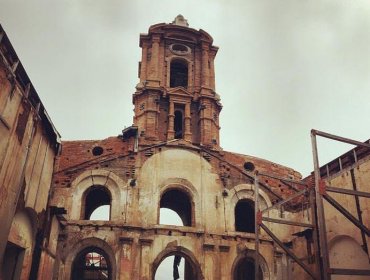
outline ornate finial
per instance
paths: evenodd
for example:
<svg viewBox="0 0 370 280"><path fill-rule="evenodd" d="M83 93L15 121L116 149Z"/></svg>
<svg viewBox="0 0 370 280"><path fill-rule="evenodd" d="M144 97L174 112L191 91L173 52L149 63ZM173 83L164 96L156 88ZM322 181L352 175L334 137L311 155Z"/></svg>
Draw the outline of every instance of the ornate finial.
<svg viewBox="0 0 370 280"><path fill-rule="evenodd" d="M176 25L184 26L188 27L189 25L187 21L184 17L183 15L179 14L174 20L172 23Z"/></svg>

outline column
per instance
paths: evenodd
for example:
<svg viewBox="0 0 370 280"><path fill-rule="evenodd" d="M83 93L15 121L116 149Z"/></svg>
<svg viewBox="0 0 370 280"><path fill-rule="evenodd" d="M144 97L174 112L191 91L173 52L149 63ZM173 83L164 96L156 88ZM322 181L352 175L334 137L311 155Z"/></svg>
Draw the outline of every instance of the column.
<svg viewBox="0 0 370 280"><path fill-rule="evenodd" d="M174 132L175 134L174 127L174 116L175 118L174 111L174 103L171 99L170 101L169 107L168 120L168 125L167 136L167 140L171 140L174 139Z"/></svg>
<svg viewBox="0 0 370 280"><path fill-rule="evenodd" d="M188 101L185 105L185 115L184 120L185 124L184 135L184 140L189 141L191 142L192 138L191 127L191 117L190 108L190 104Z"/></svg>
<svg viewBox="0 0 370 280"><path fill-rule="evenodd" d="M121 237L119 238L121 246L119 265L118 270L117 268L117 273L119 273L119 279L122 280L130 280L134 273L133 269L135 264L135 260L132 248L133 241L133 237Z"/></svg>
<svg viewBox="0 0 370 280"><path fill-rule="evenodd" d="M143 43L142 50L142 56L140 72L140 81L145 81L147 78L147 59L148 47L146 43Z"/></svg>
<svg viewBox="0 0 370 280"><path fill-rule="evenodd" d="M202 43L202 82L202 86L205 87L209 87L209 56L208 51L209 53L209 47L207 43Z"/></svg>
<svg viewBox="0 0 370 280"><path fill-rule="evenodd" d="M149 76L151 80L158 80L159 53L159 47L160 39L159 35L154 35L152 39L152 50L150 66L150 71Z"/></svg>

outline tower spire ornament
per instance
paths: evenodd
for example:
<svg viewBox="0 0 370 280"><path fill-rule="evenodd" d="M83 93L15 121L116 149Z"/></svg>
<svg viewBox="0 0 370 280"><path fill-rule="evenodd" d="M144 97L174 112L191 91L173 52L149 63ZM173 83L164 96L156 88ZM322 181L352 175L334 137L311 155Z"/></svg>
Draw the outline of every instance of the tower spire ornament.
<svg viewBox="0 0 370 280"><path fill-rule="evenodd" d="M188 27L189 25L187 19L185 19L183 15L179 14L179 16L178 14L174 20L173 20L172 24Z"/></svg>

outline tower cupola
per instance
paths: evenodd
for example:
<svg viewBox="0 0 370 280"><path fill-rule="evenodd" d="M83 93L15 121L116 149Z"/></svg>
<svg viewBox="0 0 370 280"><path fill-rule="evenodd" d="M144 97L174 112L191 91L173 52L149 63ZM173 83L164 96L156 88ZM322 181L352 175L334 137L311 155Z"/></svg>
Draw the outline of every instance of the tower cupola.
<svg viewBox="0 0 370 280"><path fill-rule="evenodd" d="M178 15L171 24L162 23L150 26L148 34L140 34L140 46L142 50L142 57L139 63L139 82L136 87L136 91L133 96L133 101L135 108L134 124L138 127L141 141L156 141L161 142L176 139L182 139L195 145L202 145L211 148L219 149L219 114L222 108L219 96L215 91L215 81L214 60L218 50L213 44L213 39L207 32L190 28L187 21L182 15Z"/></svg>

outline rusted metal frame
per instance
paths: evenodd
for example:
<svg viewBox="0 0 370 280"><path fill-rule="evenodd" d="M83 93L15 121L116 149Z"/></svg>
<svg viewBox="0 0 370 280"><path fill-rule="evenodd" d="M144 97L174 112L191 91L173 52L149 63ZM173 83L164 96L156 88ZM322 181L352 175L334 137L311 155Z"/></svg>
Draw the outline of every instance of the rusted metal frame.
<svg viewBox="0 0 370 280"><path fill-rule="evenodd" d="M279 207L284 204L302 195L307 192L307 188L305 189L304 189L287 198L282 200L267 208L263 210L262 209L262 213L264 213L273 209Z"/></svg>
<svg viewBox="0 0 370 280"><path fill-rule="evenodd" d="M320 253L319 238L317 224L317 214L315 196L315 189L313 188L309 190L309 200L311 212L311 221L314 226L312 234L313 239L314 253L314 259L316 267L316 273L321 276L320 267L321 267L320 262Z"/></svg>
<svg viewBox="0 0 370 280"><path fill-rule="evenodd" d="M260 243L259 236L260 224L262 223L261 219L262 215L259 209L259 185L258 174L255 174L254 179L254 184L255 190L254 194L255 202L255 249L255 272L254 279L259 279L259 241Z"/></svg>
<svg viewBox="0 0 370 280"><path fill-rule="evenodd" d="M274 241L275 242L285 251L287 255L288 255L296 262L313 278L311 279L319 279L311 270L308 266L301 261L295 254L280 241L278 237L273 234L262 222L260 225L260 226Z"/></svg>
<svg viewBox="0 0 370 280"><path fill-rule="evenodd" d="M288 225L304 227L313 228L314 226L314 225L307 223L295 222L287 220L271 218L267 217L262 217L262 220L268 222L276 223L280 224L284 224Z"/></svg>
<svg viewBox="0 0 370 280"><path fill-rule="evenodd" d="M370 237L370 230L365 226L356 218L350 213L333 198L327 194L322 195L325 199L327 201L335 208L340 212L349 220L362 231L366 233L368 237L369 235Z"/></svg>
<svg viewBox="0 0 370 280"><path fill-rule="evenodd" d="M364 224L363 223L362 214L360 203L360 200L358 196L355 196L355 200L357 213L360 223ZM369 255L369 253L367 245L367 240L365 234L361 230L361 234L363 246L364 251ZM357 191L357 185L354 172L354 169L351 169L350 171L352 184L354 192L355 191ZM370 193L368 193L369 195L370 198Z"/></svg>
<svg viewBox="0 0 370 280"><path fill-rule="evenodd" d="M328 138L332 139L336 139L337 137L319 132L320 131L311 130L311 139L313 158L314 167L315 187L316 210L317 220L317 232L319 244L320 258L320 268L321 276L322 280L330 280L331 278L330 274L328 274L328 270L330 266L329 261L328 249L328 245L326 231L326 226L324 209L322 197L320 190L320 168L318 156L317 143L316 135L321 135Z"/></svg>
<svg viewBox="0 0 370 280"><path fill-rule="evenodd" d="M331 192L344 194L356 196L356 197L359 196L363 197L370 198L370 194L369 192L365 192L354 190L340 188L336 187L332 187L326 186L326 191L330 191Z"/></svg>
<svg viewBox="0 0 370 280"><path fill-rule="evenodd" d="M279 181L284 181L297 184L302 185L307 187L308 186L307 183L304 182L291 179L285 178L280 177L265 173L261 172L259 172L257 173L261 176L268 177L274 179L281 180Z"/></svg>
<svg viewBox="0 0 370 280"><path fill-rule="evenodd" d="M357 157L356 149L353 149L353 154L355 162L356 164L358 160Z"/></svg>
<svg viewBox="0 0 370 280"><path fill-rule="evenodd" d="M370 144L365 143L347 138L342 137L331 134L313 129L312 131L311 129L311 135L314 136L318 135L319 136L330 139L342 142L349 144L370 148Z"/></svg>
<svg viewBox="0 0 370 280"><path fill-rule="evenodd" d="M331 268L329 271L329 273L339 275L370 275L370 270L352 269L345 269L335 268Z"/></svg>

